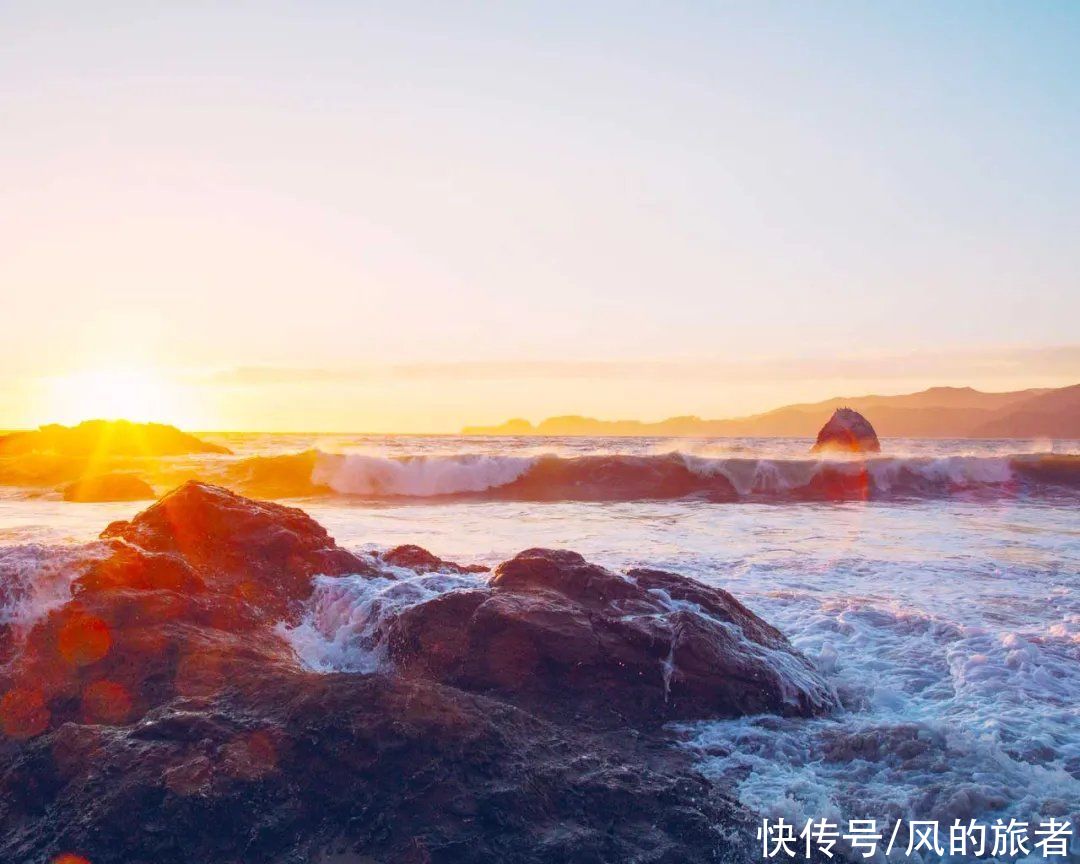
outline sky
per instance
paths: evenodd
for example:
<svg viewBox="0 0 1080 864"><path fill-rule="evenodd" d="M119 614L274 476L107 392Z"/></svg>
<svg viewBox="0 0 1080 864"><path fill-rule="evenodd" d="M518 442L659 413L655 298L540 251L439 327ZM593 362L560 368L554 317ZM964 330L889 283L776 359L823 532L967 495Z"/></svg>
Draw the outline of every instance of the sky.
<svg viewBox="0 0 1080 864"><path fill-rule="evenodd" d="M440 432L471 424L571 413L652 420L672 415L739 416L794 401L949 384L1000 390L1080 382L1080 165L1080 4L1063 2L425 3L9 3L0 1L0 429L117 411L197 428Z"/></svg>

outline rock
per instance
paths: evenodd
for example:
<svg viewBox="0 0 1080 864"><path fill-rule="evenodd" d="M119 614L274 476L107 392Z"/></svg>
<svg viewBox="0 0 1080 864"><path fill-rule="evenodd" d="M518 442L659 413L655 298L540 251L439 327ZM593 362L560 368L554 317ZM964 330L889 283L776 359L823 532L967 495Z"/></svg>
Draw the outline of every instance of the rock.
<svg viewBox="0 0 1080 864"><path fill-rule="evenodd" d="M498 566L488 588L446 594L403 611L390 625L387 641L390 657L404 674L431 678L460 688L498 697L547 718L606 725L656 726L668 721L737 716L762 712L807 716L824 713L837 705L831 689L781 634L725 592L674 574L651 570L632 570L624 577L590 563L574 552L531 549Z"/></svg>
<svg viewBox="0 0 1080 864"><path fill-rule="evenodd" d="M387 564L412 570L419 573L438 572L447 572L460 574L488 572L489 568L482 565L461 565L441 559L419 546L411 544L397 546L381 555L381 560Z"/></svg>
<svg viewBox="0 0 1080 864"><path fill-rule="evenodd" d="M66 456L93 456L99 460L111 456L159 456L201 453L230 454L227 448L201 440L170 425L151 423L136 423L124 420L89 420L72 427L55 424L43 426L36 430L11 433L0 438L0 453L5 456L48 452Z"/></svg>
<svg viewBox="0 0 1080 864"><path fill-rule="evenodd" d="M373 574L373 564L337 546L324 528L299 509L245 498L219 487L191 481L170 493L129 521L112 522L102 533L101 538L121 540L144 551L176 554L222 592L258 593L264 606L273 598L271 613L279 613L288 601L303 600L310 596L312 575Z"/></svg>
<svg viewBox="0 0 1080 864"><path fill-rule="evenodd" d="M65 486L62 492L64 500L76 502L112 502L153 499L155 495L153 488L139 477L128 474L105 474L81 478Z"/></svg>
<svg viewBox="0 0 1080 864"><path fill-rule="evenodd" d="M295 618L316 574L393 577L376 558L361 559L338 547L324 529L299 510L242 498L217 487L189 482L127 522L113 523L78 564L72 599L44 615L23 634L6 630L0 679L0 860L48 864L68 852L99 864L170 864L189 861L340 862L376 861L559 864L569 861L712 862L757 860L756 817L699 774L656 724L663 717L722 716L761 710L811 714L830 704L825 685L781 635L724 592L666 572L637 570L622 576L589 564L575 553L530 550L503 564L492 578L390 614L386 625L399 667L374 674L317 674L301 667L278 624ZM415 546L385 556L418 572L451 566ZM641 729L629 735L621 715Z"/></svg>
<svg viewBox="0 0 1080 864"><path fill-rule="evenodd" d="M869 421L859 413L849 408L838 408L819 432L815 445L811 448L812 453L832 451L855 452L880 452L880 444L875 431Z"/></svg>
<svg viewBox="0 0 1080 864"><path fill-rule="evenodd" d="M673 864L757 860L756 818L691 770L685 753L628 737L600 736L552 726L506 705L464 692L386 677L265 673L255 663L232 671L260 681L258 700L224 693L212 699L177 700L155 708L135 724L68 723L3 754L0 854L5 861L48 864L59 851L75 850L94 864L170 864L184 862L429 862L433 864L562 864L566 862L651 861Z"/></svg>

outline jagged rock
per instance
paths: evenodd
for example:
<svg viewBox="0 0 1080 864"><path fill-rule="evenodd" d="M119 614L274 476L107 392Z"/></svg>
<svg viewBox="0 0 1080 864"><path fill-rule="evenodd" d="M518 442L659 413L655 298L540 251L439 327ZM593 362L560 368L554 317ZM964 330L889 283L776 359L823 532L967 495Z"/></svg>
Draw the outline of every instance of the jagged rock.
<svg viewBox="0 0 1080 864"><path fill-rule="evenodd" d="M819 432L811 452L816 453L828 451L861 452L879 452L881 448L876 433L868 420L859 413L849 408L838 408Z"/></svg>
<svg viewBox="0 0 1080 864"><path fill-rule="evenodd" d="M0 858L22 864L49 864L59 852L73 850L95 864L179 864L189 862L404 862L408 864L552 864L635 861L674 864L759 860L755 818L692 770L685 753L629 736L600 736L549 724L502 703L450 688L382 676L324 676L268 670L253 662L231 670L257 682L251 693L180 699L161 705L133 724L68 723L1 755Z"/></svg>
<svg viewBox="0 0 1080 864"><path fill-rule="evenodd" d="M449 572L461 574L487 572L489 568L482 565L462 565L441 559L419 546L412 544L406 544L397 546L381 555L381 560L387 564L412 570L419 573L434 572Z"/></svg>
<svg viewBox="0 0 1080 864"><path fill-rule="evenodd" d="M178 488L130 520L111 523L102 533L102 538L121 540L144 551L176 554L222 591L258 594L264 606L273 598L271 612L279 612L287 601L305 599L310 595L312 575L373 574L374 564L337 546L324 528L299 509L245 498L222 488L192 481Z"/></svg>
<svg viewBox="0 0 1080 864"><path fill-rule="evenodd" d="M446 594L403 611L390 625L387 641L391 658L405 674L432 678L461 688L496 696L542 716L611 725L654 726L669 720L735 716L764 712L809 716L833 709L836 697L809 662L777 631L723 591L671 573L640 569L620 576L567 551L531 549L498 566L488 588Z"/></svg>
<svg viewBox="0 0 1080 864"><path fill-rule="evenodd" d="M709 716L764 710L813 714L830 704L824 684L781 635L725 593L672 574L637 569L621 577L572 554L530 549L500 567L488 586L444 594L389 618L400 667L375 674L317 674L301 667L278 624L295 618L316 574L388 577L376 558L361 559L338 547L323 528L297 509L245 499L213 486L190 482L127 522L113 523L77 566L72 599L45 615L24 634L0 632L0 860L47 864L70 852L98 864L169 864L194 861L343 862L375 861L558 864L569 861L713 862L758 860L754 816L693 770L687 752L673 747L654 721L665 716ZM417 547L388 557L423 568L445 564ZM640 724L632 735L617 721L620 714Z"/></svg>

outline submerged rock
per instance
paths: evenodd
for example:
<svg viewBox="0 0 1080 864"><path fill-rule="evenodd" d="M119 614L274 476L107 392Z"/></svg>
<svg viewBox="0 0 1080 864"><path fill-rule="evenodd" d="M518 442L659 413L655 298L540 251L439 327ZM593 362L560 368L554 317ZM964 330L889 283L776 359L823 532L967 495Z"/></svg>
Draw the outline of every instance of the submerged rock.
<svg viewBox="0 0 1080 864"><path fill-rule="evenodd" d="M756 861L755 816L693 770L685 752L672 747L657 723L666 718L723 716L760 711L814 714L832 705L828 687L783 636L724 592L673 574L638 569L623 576L588 563L575 553L529 550L500 566L490 581L411 546L386 554L397 570L339 548L323 528L301 511L190 482L127 522L113 523L73 569L72 598L28 626L0 631L0 860L45 864L68 852L99 864L205 861L604 862ZM376 674L318 674L300 666L280 623L299 622L315 576L393 579L402 567L421 573L437 570L476 584L386 614L386 631L395 664Z"/></svg>
<svg viewBox="0 0 1080 864"><path fill-rule="evenodd" d="M139 477L129 474L106 474L81 478L65 486L62 492L64 500L83 503L96 502L112 502L153 499L155 495L153 488Z"/></svg>
<svg viewBox="0 0 1080 864"><path fill-rule="evenodd" d="M849 408L838 408L819 432L811 452L816 453L828 451L861 452L879 452L881 448L877 435L869 421L858 412Z"/></svg>

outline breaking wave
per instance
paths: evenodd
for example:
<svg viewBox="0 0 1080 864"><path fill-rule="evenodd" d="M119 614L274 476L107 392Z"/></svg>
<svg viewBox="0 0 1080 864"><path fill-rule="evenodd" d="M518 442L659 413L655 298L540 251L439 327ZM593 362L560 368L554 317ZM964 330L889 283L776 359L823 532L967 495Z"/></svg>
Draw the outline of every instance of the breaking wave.
<svg viewBox="0 0 1080 864"><path fill-rule="evenodd" d="M316 577L314 591L300 622L294 626L280 624L277 631L289 642L299 659L310 669L320 672L374 672L386 666L385 628L402 609L422 603L448 591L477 587L486 581L473 575L450 574L437 572L421 574L399 568L387 567L385 576Z"/></svg>
<svg viewBox="0 0 1080 864"><path fill-rule="evenodd" d="M10 659L11 653L34 624L43 617L69 600L73 581L84 572L89 563L103 555L103 546L92 544L85 546L49 546L38 544L25 544L14 546L0 546L0 662Z"/></svg>
<svg viewBox="0 0 1080 864"><path fill-rule="evenodd" d="M848 710L826 720L797 720L756 717L684 725L687 747L699 757L702 770L710 777L738 789L740 800L765 815L790 819L867 817L940 820L943 824L1002 815L1035 822L1053 812L1073 816L1080 787L1080 748L1075 737L1078 635L1069 591L1063 588L1042 601L1067 619L1049 630L947 620L880 600L858 597L816 599L807 593L788 594L783 605L801 621L784 621L796 645L809 654L836 685Z"/></svg>
<svg viewBox="0 0 1080 864"><path fill-rule="evenodd" d="M430 456L394 459L362 454L320 454L313 469L312 482L345 494L379 497L405 496L424 497L482 492L512 484L534 467L535 461L529 457L484 455Z"/></svg>
<svg viewBox="0 0 1080 864"><path fill-rule="evenodd" d="M1003 456L876 457L869 459L796 459L729 457L715 458L679 453L638 455L596 454L579 456L455 454L388 457L366 454L335 454L312 450L303 453L247 459L233 467L231 480L246 491L283 496L337 495L365 499L463 499L500 501L577 501L698 500L706 501L773 500L811 501L989 496L1076 494L1080 491L1080 455L1030 454Z"/></svg>

